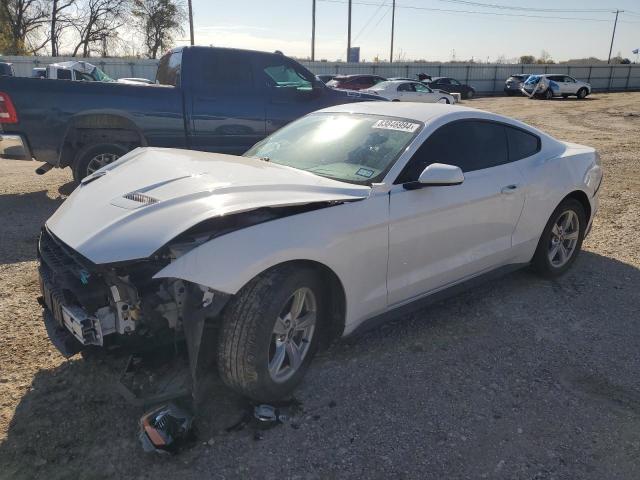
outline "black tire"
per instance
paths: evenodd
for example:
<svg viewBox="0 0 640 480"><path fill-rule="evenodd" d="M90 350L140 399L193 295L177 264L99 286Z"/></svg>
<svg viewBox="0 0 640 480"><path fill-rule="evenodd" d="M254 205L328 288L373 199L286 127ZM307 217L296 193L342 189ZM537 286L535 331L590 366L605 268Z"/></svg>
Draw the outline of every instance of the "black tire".
<svg viewBox="0 0 640 480"><path fill-rule="evenodd" d="M544 92L543 96L545 100L551 100L553 97L553 93L551 89L549 88Z"/></svg>
<svg viewBox="0 0 640 480"><path fill-rule="evenodd" d="M569 97L569 95L567 94L562 94L562 98L565 99Z"/></svg>
<svg viewBox="0 0 640 480"><path fill-rule="evenodd" d="M580 88L577 93L577 98L580 99L585 99L588 94L588 92L586 88Z"/></svg>
<svg viewBox="0 0 640 480"><path fill-rule="evenodd" d="M451 104L450 103L450 102L447 98L443 97L439 99L437 103ZM441 101L444 100L444 102Z"/></svg>
<svg viewBox="0 0 640 480"><path fill-rule="evenodd" d="M552 278L557 277L565 273L575 261L580 251L584 237L587 224L586 214L584 208L580 202L572 198L568 198L563 201L554 211L548 221L542 234L532 261L531 266L534 271L543 277ZM572 211L576 214L579 223L578 228L578 236L577 241L569 259L561 266L554 266L549 258L549 249L551 245L553 234L552 230L557 221L568 211Z"/></svg>
<svg viewBox="0 0 640 480"><path fill-rule="evenodd" d="M72 167L74 181L78 183L85 177L92 172L89 169L90 165L94 159L101 155L111 156L113 159L107 163L109 163L122 156L130 150L121 145L104 143L106 144L97 144L86 146L78 152Z"/></svg>
<svg viewBox="0 0 640 480"><path fill-rule="evenodd" d="M392 102L398 102L401 100L397 99L393 99Z"/></svg>
<svg viewBox="0 0 640 480"><path fill-rule="evenodd" d="M217 361L219 374L225 384L237 392L259 402L272 402L287 396L292 392L302 379L317 349L322 334L323 322L327 308L323 286L317 274L309 268L290 266L272 268L251 281L232 299L230 304L226 307L218 340ZM313 292L316 302L316 326L301 364L287 380L277 382L273 379L269 371L269 361L276 320L288 303L294 292L302 288L307 288Z"/></svg>
<svg viewBox="0 0 640 480"><path fill-rule="evenodd" d="M474 91L472 90L470 90L466 92L464 96L465 99L472 99L474 96Z"/></svg>

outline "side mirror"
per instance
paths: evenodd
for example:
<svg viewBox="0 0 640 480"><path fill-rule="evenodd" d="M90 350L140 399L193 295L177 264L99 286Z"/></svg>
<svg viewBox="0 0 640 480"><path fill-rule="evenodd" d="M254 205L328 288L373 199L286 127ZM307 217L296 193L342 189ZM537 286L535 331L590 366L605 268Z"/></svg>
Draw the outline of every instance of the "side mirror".
<svg viewBox="0 0 640 480"><path fill-rule="evenodd" d="M433 163L425 168L419 177L418 182L419 186L448 186L461 184L464 180L464 175L461 169L457 166L438 163Z"/></svg>

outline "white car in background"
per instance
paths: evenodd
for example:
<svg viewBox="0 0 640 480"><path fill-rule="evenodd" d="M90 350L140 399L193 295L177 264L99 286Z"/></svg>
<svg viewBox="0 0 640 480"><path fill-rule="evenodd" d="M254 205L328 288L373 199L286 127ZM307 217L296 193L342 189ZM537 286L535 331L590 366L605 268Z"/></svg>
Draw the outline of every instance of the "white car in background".
<svg viewBox="0 0 640 480"><path fill-rule="evenodd" d="M558 277L573 265L598 208L597 194L603 174L594 148L560 141L519 121L476 109L412 103L364 102L329 107L292 122L239 156L160 148L138 148L87 177L45 224L38 246L40 281L48 331L70 339L77 347L110 345L135 340L147 344L184 337L194 373L203 335L217 343L217 368L226 385L257 401L272 401L289 394L301 379L318 347L335 337L345 336L415 306L495 275L530 264L541 276Z"/></svg>
<svg viewBox="0 0 640 480"><path fill-rule="evenodd" d="M575 96L579 99L583 99L590 94L592 88L590 84L576 79L567 75L549 74L535 74L529 76L522 86L522 92L529 97L537 97L546 99L550 99L554 97L561 97L566 98L570 96Z"/></svg>
<svg viewBox="0 0 640 480"><path fill-rule="evenodd" d="M421 82L413 81L394 80L381 82L372 87L361 91L361 92L378 95L392 101L435 103L453 104L456 103L455 97L448 93L437 90L433 90Z"/></svg>

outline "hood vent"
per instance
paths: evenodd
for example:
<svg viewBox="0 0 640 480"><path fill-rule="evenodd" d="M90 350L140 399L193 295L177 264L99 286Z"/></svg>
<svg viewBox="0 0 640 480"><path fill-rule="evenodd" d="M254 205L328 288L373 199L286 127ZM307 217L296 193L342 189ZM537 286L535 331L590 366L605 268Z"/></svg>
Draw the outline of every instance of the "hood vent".
<svg viewBox="0 0 640 480"><path fill-rule="evenodd" d="M117 197L111 201L111 205L126 209L131 210L155 204L161 201L158 199L139 192L134 191L126 194L121 197Z"/></svg>
<svg viewBox="0 0 640 480"><path fill-rule="evenodd" d="M124 195L123 198L146 205L156 204L159 200L155 198L149 196L138 192L131 192Z"/></svg>

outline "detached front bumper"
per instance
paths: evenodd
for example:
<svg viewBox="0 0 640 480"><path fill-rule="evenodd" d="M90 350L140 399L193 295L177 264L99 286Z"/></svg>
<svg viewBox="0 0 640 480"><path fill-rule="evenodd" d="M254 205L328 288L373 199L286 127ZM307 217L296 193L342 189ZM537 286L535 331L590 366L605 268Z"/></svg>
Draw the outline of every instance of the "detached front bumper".
<svg viewBox="0 0 640 480"><path fill-rule="evenodd" d="M21 135L15 134L7 134L0 132L0 158L6 159L27 160L32 160L32 156L26 140Z"/></svg>

